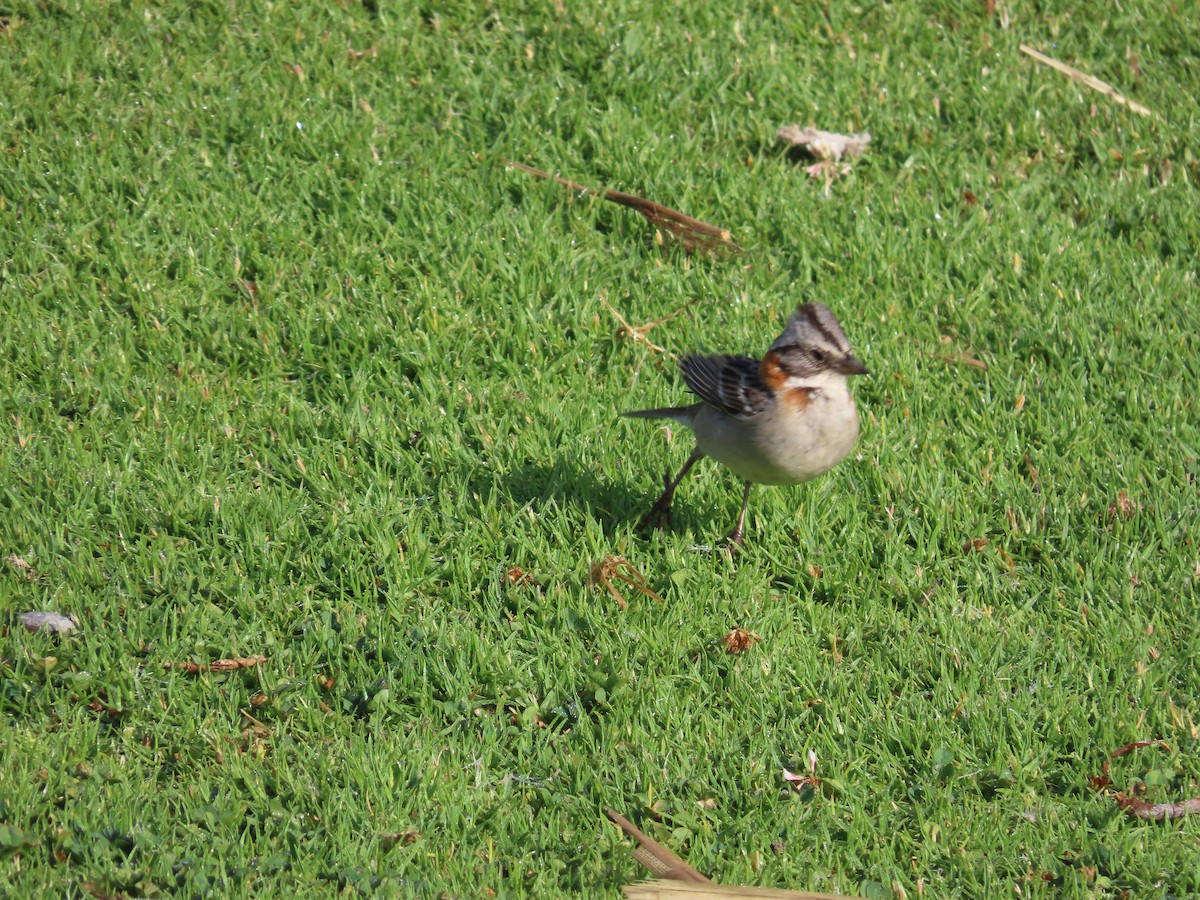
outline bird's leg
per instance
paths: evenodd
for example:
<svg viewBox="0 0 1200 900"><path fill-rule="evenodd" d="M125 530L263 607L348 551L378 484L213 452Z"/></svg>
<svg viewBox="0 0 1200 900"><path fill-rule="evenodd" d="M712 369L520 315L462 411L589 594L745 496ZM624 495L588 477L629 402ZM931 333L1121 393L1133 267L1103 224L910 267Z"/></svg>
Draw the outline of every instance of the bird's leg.
<svg viewBox="0 0 1200 900"><path fill-rule="evenodd" d="M728 536L731 543L738 546L743 546L744 522L746 515L752 482L746 480L744 488L743 500L740 513L735 526Z"/></svg>
<svg viewBox="0 0 1200 900"><path fill-rule="evenodd" d="M668 473L664 477L664 490L655 503L639 522L639 528L646 529L651 529L669 526L671 522L671 508L674 492L693 465L706 455L697 448L691 454L676 477L672 481Z"/></svg>

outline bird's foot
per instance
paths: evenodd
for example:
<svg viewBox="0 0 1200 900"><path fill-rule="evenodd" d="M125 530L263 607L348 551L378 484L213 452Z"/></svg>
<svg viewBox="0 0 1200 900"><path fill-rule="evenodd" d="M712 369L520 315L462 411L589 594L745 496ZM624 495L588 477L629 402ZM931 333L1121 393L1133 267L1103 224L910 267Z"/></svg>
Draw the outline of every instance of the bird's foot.
<svg viewBox="0 0 1200 900"><path fill-rule="evenodd" d="M664 476L664 490L653 506L639 521L638 526L639 530L646 531L671 527L673 523L671 510L674 488L669 470Z"/></svg>
<svg viewBox="0 0 1200 900"><path fill-rule="evenodd" d="M744 540L743 529L740 524L732 530L726 537L722 545L723 549L731 556L744 549Z"/></svg>
<svg viewBox="0 0 1200 900"><path fill-rule="evenodd" d="M669 528L673 525L671 510L672 497L664 493L656 502L646 514L639 520L638 528L643 531L650 531L665 528Z"/></svg>

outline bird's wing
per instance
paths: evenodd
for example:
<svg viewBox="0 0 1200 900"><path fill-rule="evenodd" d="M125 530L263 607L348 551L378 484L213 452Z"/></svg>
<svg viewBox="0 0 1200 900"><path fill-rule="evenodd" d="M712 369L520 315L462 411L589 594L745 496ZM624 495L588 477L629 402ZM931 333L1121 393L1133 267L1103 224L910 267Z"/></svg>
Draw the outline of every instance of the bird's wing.
<svg viewBox="0 0 1200 900"><path fill-rule="evenodd" d="M759 360L742 356L712 355L708 356L686 356L679 363L685 381L690 389L706 403L736 418L749 418L761 412L772 400L772 392L759 375Z"/></svg>

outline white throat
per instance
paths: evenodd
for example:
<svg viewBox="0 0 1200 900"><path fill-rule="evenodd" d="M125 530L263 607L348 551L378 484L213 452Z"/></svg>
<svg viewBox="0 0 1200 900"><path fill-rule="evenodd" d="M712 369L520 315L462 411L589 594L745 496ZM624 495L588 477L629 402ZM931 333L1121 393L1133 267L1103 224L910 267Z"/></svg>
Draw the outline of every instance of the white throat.
<svg viewBox="0 0 1200 900"><path fill-rule="evenodd" d="M848 380L847 376L831 369L827 369L818 373L806 376L789 375L785 383L785 388L798 388L818 391L835 395L848 392Z"/></svg>

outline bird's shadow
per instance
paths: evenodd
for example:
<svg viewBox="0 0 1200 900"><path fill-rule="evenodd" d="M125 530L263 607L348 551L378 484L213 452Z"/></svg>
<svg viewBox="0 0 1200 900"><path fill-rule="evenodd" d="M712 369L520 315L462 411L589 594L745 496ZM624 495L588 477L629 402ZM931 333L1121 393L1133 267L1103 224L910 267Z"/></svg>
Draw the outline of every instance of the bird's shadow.
<svg viewBox="0 0 1200 900"><path fill-rule="evenodd" d="M653 501L646 486L629 480L623 473L604 468L581 465L571 454L562 454L549 461L529 461L498 474L476 469L470 477L471 490L482 497L494 496L506 499L518 506L529 506L536 512L543 514L557 507L571 519L577 516L598 522L607 536L623 530L639 519Z"/></svg>
<svg viewBox="0 0 1200 900"><path fill-rule="evenodd" d="M656 534L683 533L695 529L700 533L711 523L713 512L691 502L685 496L677 497L668 521L647 527L641 521L661 494L663 476L670 477L673 471L664 469L658 482L647 480L645 471L630 477L621 466L581 465L573 454L562 454L547 462L529 462L500 474L477 472L472 475L471 487L479 496L503 498L518 507L527 505L540 516L557 510L568 522L592 521L598 523L607 538L625 536L631 529L639 538L648 539Z"/></svg>

